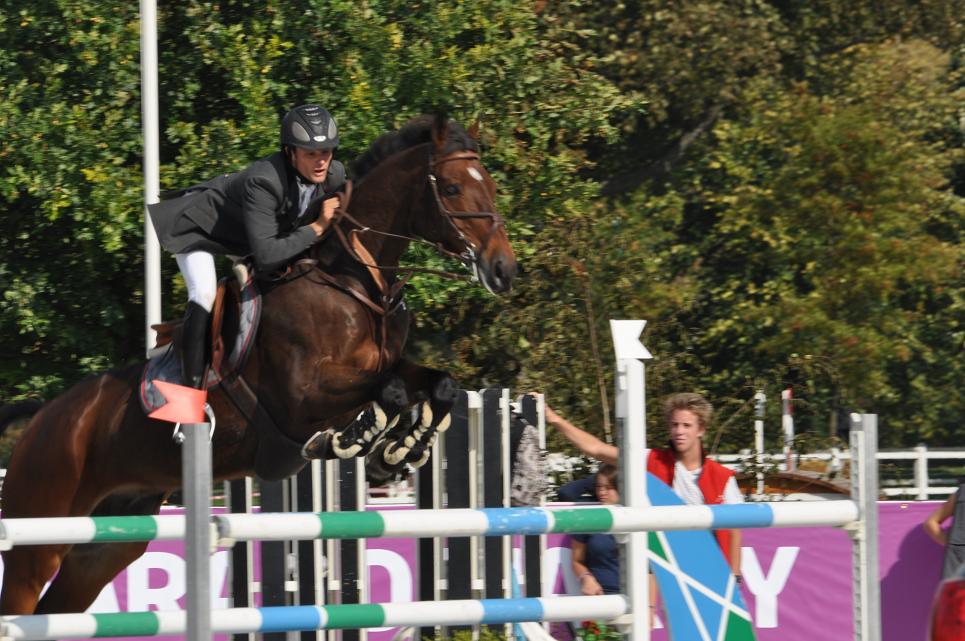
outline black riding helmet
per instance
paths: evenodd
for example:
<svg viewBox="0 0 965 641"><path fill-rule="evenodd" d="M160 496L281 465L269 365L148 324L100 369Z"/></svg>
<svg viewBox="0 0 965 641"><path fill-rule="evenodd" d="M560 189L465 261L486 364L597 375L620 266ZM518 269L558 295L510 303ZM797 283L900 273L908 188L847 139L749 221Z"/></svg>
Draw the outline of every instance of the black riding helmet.
<svg viewBox="0 0 965 641"><path fill-rule="evenodd" d="M317 105L308 104L296 107L287 113L282 120L280 140L282 146L297 147L308 149L335 149L339 144L337 126L335 120L327 110Z"/></svg>

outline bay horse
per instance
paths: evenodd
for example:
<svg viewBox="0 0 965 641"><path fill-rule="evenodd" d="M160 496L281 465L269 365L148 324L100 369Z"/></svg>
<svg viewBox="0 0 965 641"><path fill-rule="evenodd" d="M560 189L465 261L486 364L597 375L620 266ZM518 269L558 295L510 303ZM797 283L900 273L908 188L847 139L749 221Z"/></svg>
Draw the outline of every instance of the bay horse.
<svg viewBox="0 0 965 641"><path fill-rule="evenodd" d="M262 314L252 349L238 378L252 394L233 399L224 385L211 389L208 400L217 419L212 444L215 481L259 475L280 478L299 470L307 458L366 456L367 474L374 480L385 480L408 464L423 464L437 432L446 428L457 385L447 373L418 365L401 357L410 319L400 292L406 279L398 277L399 262L410 241L420 239L463 261L491 293L507 292L516 271L516 260L502 219L495 211L495 183L480 162L474 126L468 130L442 117L421 117L375 141L354 165L356 185L331 237L314 247L282 279L262 283ZM164 499L181 485L181 452L171 434L171 424L148 418L139 403L138 388L142 364L86 378L36 411L14 450L2 489L2 518L157 514ZM0 614L84 612L108 582L146 550L147 542L24 547L5 550ZM413 424L398 419L418 402Z"/></svg>

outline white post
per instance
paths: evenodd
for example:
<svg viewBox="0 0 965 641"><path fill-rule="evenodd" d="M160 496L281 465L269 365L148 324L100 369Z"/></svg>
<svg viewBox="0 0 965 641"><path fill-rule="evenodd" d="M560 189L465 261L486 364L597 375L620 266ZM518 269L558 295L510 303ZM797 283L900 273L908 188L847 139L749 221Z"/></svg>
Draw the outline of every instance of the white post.
<svg viewBox="0 0 965 641"><path fill-rule="evenodd" d="M159 202L159 155L158 80L156 10L156 0L140 0L142 124L144 143L143 169L144 181L144 205ZM156 333L150 326L161 321L160 246L145 205L144 214L144 230L145 246L144 261L145 340L145 352L151 351L156 342Z"/></svg>
<svg viewBox="0 0 965 641"><path fill-rule="evenodd" d="M762 390L758 390L755 394L755 419L754 423L755 435L755 439L756 465L757 469L756 476L757 481L756 486L756 492L758 496L764 495L765 485L763 468L764 462L764 425L763 421L765 409L766 396Z"/></svg>
<svg viewBox="0 0 965 641"><path fill-rule="evenodd" d="M879 576L878 527L877 424L877 414L852 414L850 436L851 456L851 483L852 499L857 502L860 510L860 520L852 531L852 547L854 594L854 641L881 641L880 591Z"/></svg>
<svg viewBox="0 0 965 641"><path fill-rule="evenodd" d="M921 501L928 500L929 496L929 492L927 446L920 444L914 448L916 455L914 467L915 484L917 491L917 500Z"/></svg>
<svg viewBox="0 0 965 641"><path fill-rule="evenodd" d="M362 604L370 602L370 595L368 578L367 547L367 538L359 538L357 542L356 554L358 597L358 602ZM368 487L365 472L365 457L355 458L356 467L355 472L355 498L358 511L363 511L367 510ZM363 628L358 631L360 641L367 641L369 633L368 628Z"/></svg>
<svg viewBox="0 0 965 641"><path fill-rule="evenodd" d="M187 589L185 598L186 616L186 640L191 641L210 641L212 637L211 628L211 591L210 570L211 538L211 499L212 477L210 426L204 423L182 425L183 440L182 449L183 498L186 512L185 520L186 560Z"/></svg>
<svg viewBox="0 0 965 641"><path fill-rule="evenodd" d="M782 424L784 439L784 450L786 471L793 472L796 468L796 464L794 458L794 430L793 407L792 403L793 397L792 388L787 388L781 392L782 404Z"/></svg>
<svg viewBox="0 0 965 641"><path fill-rule="evenodd" d="M620 492L623 504L629 507L641 508L649 505L646 489L646 427L645 372L642 360L652 358L639 339L647 321L633 320L610 320L616 358L616 412L620 453ZM648 553L647 548L647 532L634 532L625 537L622 571L622 580L629 607L629 625L627 637L629 641L649 641L650 637Z"/></svg>

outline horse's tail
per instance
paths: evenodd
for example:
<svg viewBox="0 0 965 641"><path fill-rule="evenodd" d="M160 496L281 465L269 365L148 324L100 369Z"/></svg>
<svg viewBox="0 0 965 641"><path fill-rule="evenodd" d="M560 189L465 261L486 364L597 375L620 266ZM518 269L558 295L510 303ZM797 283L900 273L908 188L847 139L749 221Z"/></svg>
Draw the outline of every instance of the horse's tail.
<svg viewBox="0 0 965 641"><path fill-rule="evenodd" d="M33 416L42 407L43 403L37 400L25 400L0 407L0 435L2 435L11 424L15 421Z"/></svg>

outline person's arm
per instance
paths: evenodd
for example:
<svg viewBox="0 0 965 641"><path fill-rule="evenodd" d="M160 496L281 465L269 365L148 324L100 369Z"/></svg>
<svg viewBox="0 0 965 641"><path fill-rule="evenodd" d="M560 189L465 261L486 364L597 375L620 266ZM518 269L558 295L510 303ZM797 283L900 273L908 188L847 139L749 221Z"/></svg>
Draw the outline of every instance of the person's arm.
<svg viewBox="0 0 965 641"><path fill-rule="evenodd" d="M738 578L738 582L742 580L741 563L742 535L742 531L738 529L732 529L730 532L730 552L729 556L731 563L731 569L734 576Z"/></svg>
<svg viewBox="0 0 965 641"><path fill-rule="evenodd" d="M262 176L255 176L247 179L245 183L242 210L245 228L252 254L257 268L263 272L276 268L313 245L319 237L312 226L308 225L296 228L289 233L280 233L276 213L283 197L270 179Z"/></svg>
<svg viewBox="0 0 965 641"><path fill-rule="evenodd" d="M952 516L957 498L957 490L940 506L933 511L925 520L922 526L926 533L934 540L941 545L946 545L947 541L947 534L942 528L942 523L948 518Z"/></svg>
<svg viewBox="0 0 965 641"><path fill-rule="evenodd" d="M732 572L738 580L742 580L741 561L742 533L740 529L730 529L730 541L728 558L730 559ZM723 500L724 504L739 504L744 503L744 498L741 493L735 477L731 476L728 480L725 486Z"/></svg>
<svg viewBox="0 0 965 641"><path fill-rule="evenodd" d="M608 444L591 434L577 427L556 413L550 406L545 405L545 419L547 424L552 426L584 454L599 461L613 465L618 465L619 450L616 446Z"/></svg>
<svg viewBox="0 0 965 641"><path fill-rule="evenodd" d="M571 567L580 584L582 595L603 595L603 589L585 564L587 547L587 544L572 537L570 542L571 550Z"/></svg>

